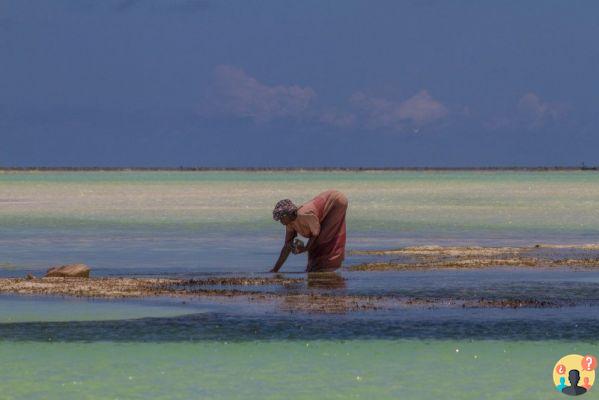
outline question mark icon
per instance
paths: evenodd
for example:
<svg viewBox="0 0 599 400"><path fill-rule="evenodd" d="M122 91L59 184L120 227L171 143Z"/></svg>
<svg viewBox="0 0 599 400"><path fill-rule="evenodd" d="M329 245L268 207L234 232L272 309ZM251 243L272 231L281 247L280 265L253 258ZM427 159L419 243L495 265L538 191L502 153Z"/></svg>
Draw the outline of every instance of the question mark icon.
<svg viewBox="0 0 599 400"><path fill-rule="evenodd" d="M595 356L588 354L582 358L582 360L581 365L583 369L587 371L591 371L595 369L597 365L597 360Z"/></svg>
<svg viewBox="0 0 599 400"><path fill-rule="evenodd" d="M561 375L565 374L566 370L565 366L562 364L558 364L556 367L556 372L560 375Z"/></svg>

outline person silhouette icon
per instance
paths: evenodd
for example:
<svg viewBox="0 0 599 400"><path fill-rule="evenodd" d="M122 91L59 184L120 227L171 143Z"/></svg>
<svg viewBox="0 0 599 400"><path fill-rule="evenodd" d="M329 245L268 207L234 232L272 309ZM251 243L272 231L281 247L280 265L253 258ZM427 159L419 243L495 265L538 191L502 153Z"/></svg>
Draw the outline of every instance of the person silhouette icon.
<svg viewBox="0 0 599 400"><path fill-rule="evenodd" d="M580 381L580 372L575 369L571 369L568 374L568 378L571 386L567 386L562 389L562 393L573 396L575 396L586 393L587 389L581 386L578 386L578 382Z"/></svg>
<svg viewBox="0 0 599 400"><path fill-rule="evenodd" d="M560 383L556 386L556 390L559 392L562 392L563 388L567 387L566 386L565 381L565 377L560 377Z"/></svg>
<svg viewBox="0 0 599 400"><path fill-rule="evenodd" d="M591 384L589 382L589 377L584 377L584 382L582 386L588 391L591 387Z"/></svg>

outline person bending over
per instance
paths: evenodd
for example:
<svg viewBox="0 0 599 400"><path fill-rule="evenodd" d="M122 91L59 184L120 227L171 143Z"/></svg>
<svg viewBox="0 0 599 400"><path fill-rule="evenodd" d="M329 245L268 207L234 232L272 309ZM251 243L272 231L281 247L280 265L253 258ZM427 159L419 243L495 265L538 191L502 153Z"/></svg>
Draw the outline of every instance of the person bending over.
<svg viewBox="0 0 599 400"><path fill-rule="evenodd" d="M308 252L307 272L314 272L333 271L340 268L345 257L346 227L345 219L348 203L347 197L337 190L329 190L319 194L311 200L297 207L290 199L285 199L278 202L273 211L273 219L282 223L286 228L285 242L279 256L271 272L278 272L287 259L290 253L298 254ZM300 240L294 240L298 234L308 239L306 246Z"/></svg>

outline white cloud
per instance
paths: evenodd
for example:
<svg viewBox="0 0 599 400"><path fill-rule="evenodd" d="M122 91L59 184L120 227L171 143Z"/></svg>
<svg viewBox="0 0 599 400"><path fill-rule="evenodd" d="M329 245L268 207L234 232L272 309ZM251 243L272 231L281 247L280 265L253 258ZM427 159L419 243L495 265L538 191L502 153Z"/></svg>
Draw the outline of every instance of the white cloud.
<svg viewBox="0 0 599 400"><path fill-rule="evenodd" d="M563 112L563 107L559 106L559 105L546 102L539 98L537 94L530 92L522 96L519 101L517 107L521 117L532 127L539 127L543 125L547 122L557 120Z"/></svg>
<svg viewBox="0 0 599 400"><path fill-rule="evenodd" d="M366 95L362 92L358 92L350 97L350 102L363 116L365 126L372 129L383 129L404 130L408 128L418 128L435 122L443 118L449 114L448 109L441 103L433 98L426 90L422 90L412 97L402 102L397 102L386 99Z"/></svg>
<svg viewBox="0 0 599 400"><path fill-rule="evenodd" d="M418 125L426 124L437 120L444 117L448 114L448 110L444 105L432 98L426 90L422 90L417 94L399 105L398 113L401 118L411 120Z"/></svg>
<svg viewBox="0 0 599 400"><path fill-rule="evenodd" d="M354 126L356 121L355 115L351 113L335 111L326 111L321 113L319 118L319 122L339 128L350 128Z"/></svg>
<svg viewBox="0 0 599 400"><path fill-rule="evenodd" d="M347 110L333 108L324 110L315 105L316 93L311 87L303 87L296 85L269 85L259 81L240 68L228 65L220 65L215 68L213 81L201 106L200 112L205 116L219 116L250 119L258 123L264 123L283 118L300 118L307 122L326 125L341 129L353 129L357 127L376 130L405 131L417 132L420 128L435 123L450 114L447 107L432 97L426 90L422 90L410 98L403 101L395 101L367 95L358 91L349 98L351 109Z"/></svg>
<svg viewBox="0 0 599 400"><path fill-rule="evenodd" d="M227 65L220 65L215 68L214 81L207 98L203 105L202 110L204 114L213 114L252 119L256 122L267 122L277 118L299 117L304 114L316 96L315 91L309 87L276 85L272 86L262 83L239 68Z"/></svg>

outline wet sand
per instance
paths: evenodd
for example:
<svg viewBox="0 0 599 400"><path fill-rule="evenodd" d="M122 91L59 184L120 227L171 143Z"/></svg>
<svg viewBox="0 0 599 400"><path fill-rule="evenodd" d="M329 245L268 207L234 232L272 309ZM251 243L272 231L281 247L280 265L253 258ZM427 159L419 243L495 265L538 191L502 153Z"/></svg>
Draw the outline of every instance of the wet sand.
<svg viewBox="0 0 599 400"><path fill-rule="evenodd" d="M388 258L382 261L372 261L348 267L354 271L370 271L393 270L448 268L520 267L584 267L595 268L599 267L599 244L566 245L546 244L539 244L531 247L455 247L427 246L409 247L391 250L379 250L353 251L352 254L357 255L383 256Z"/></svg>

